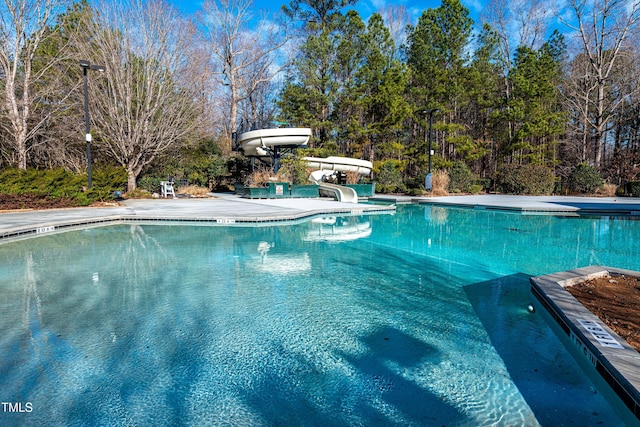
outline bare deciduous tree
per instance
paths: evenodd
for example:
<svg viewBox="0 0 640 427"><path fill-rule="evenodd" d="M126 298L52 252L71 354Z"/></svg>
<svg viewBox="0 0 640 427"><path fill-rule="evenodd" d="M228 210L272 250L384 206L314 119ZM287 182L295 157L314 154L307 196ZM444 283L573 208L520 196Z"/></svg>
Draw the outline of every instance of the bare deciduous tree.
<svg viewBox="0 0 640 427"><path fill-rule="evenodd" d="M181 79L180 75L188 64L188 53L193 45L193 32L188 24L169 4L159 0L116 0L102 2L95 6L91 26L91 46L85 46L84 56L92 62L106 66L107 71L102 75L91 75L91 112L97 138L95 145L100 149L106 150L111 157L125 167L128 175L128 191L135 189L137 177L158 155L182 142L195 128L197 108L196 95L193 89L185 85L186 79Z"/></svg>
<svg viewBox="0 0 640 427"><path fill-rule="evenodd" d="M232 133L237 130L239 107L240 103L250 98L263 85L268 82L283 69L285 63L277 63L279 50L287 43L286 29L264 18L255 23L251 12L252 0L206 0L200 20L204 41L212 53L214 74L221 85L225 87L228 93L227 139L230 140ZM253 22L255 30L249 29ZM255 120L255 110L252 114Z"/></svg>
<svg viewBox="0 0 640 427"><path fill-rule="evenodd" d="M6 119L0 122L8 136L6 143L9 147L7 154L11 157L10 162L19 168L26 169L28 155L35 137L43 124L49 118L48 114L37 115L38 106L36 100L44 97L44 93L38 93L34 88L45 74L52 72L54 65L63 59L64 50L60 51L58 57L34 67L36 51L39 47L51 34L48 27L69 2L65 0L4 0L0 5L0 73L4 80L0 85L2 96L0 111L4 113Z"/></svg>
<svg viewBox="0 0 640 427"><path fill-rule="evenodd" d="M569 139L568 143L569 147L568 157L577 160L577 163L586 162L588 157L589 114L591 101L593 97L594 85L589 75L589 65L584 55L577 55L568 63L566 70L566 74L563 89L564 98L568 104L568 111L573 115L574 119L569 124L572 135Z"/></svg>
<svg viewBox="0 0 640 427"><path fill-rule="evenodd" d="M400 47L404 45L406 41L406 29L411 21L407 8L403 5L389 5L379 12L381 16L382 16L391 36L395 43L394 50L390 56L391 58L400 60Z"/></svg>
<svg viewBox="0 0 640 427"><path fill-rule="evenodd" d="M571 0L568 7L572 14L571 19L565 19L566 26L575 31L580 46L586 60L586 67L580 67L580 75L576 77L581 83L575 87L583 92L575 95L583 105L577 102L573 105L579 107L585 124L584 132L593 132L594 166L600 167L603 156L607 124L611 121L616 111L629 94L619 94L613 102L607 102L611 95L606 92L615 72L616 64L633 51L631 34L637 31L640 14L640 0Z"/></svg>
<svg viewBox="0 0 640 427"><path fill-rule="evenodd" d="M518 47L526 47L530 49L537 49L544 41L549 22L555 11L554 2L549 0L490 0L481 13L481 20L492 28L498 37L499 59L502 70L502 80L504 84L504 92L507 99L511 101L513 94L512 82L509 77L512 71L514 55ZM510 122L508 126L509 139L513 138L514 128L514 123Z"/></svg>
<svg viewBox="0 0 640 427"><path fill-rule="evenodd" d="M538 49L545 40L549 22L555 13L555 2L547 0L490 0L482 12L481 19L495 30L500 39L500 47L506 70L510 70L512 56L517 48L522 46L532 49Z"/></svg>

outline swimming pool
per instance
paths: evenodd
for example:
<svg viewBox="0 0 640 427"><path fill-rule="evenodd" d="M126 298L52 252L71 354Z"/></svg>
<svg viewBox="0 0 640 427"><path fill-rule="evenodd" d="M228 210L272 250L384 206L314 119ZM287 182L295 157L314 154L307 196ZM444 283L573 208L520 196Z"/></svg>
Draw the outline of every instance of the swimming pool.
<svg viewBox="0 0 640 427"><path fill-rule="evenodd" d="M2 424L91 425L425 425L469 426L490 425L624 425L605 396L579 367L539 313L529 314L529 276L596 264L639 270L640 222L632 218L531 216L495 211L400 205L396 215L325 217L297 224L262 227L173 226L135 223L83 229L0 245L0 400L25 411L0 413Z"/></svg>

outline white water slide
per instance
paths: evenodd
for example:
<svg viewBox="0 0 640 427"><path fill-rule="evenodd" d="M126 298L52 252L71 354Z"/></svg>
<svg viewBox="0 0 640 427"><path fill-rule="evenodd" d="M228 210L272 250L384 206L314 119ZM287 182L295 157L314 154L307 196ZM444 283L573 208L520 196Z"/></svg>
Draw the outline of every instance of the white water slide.
<svg viewBox="0 0 640 427"><path fill-rule="evenodd" d="M372 167L372 163L368 161L350 158L340 157L331 157L323 158L305 157L303 158L311 169L316 169L309 178L309 180L319 185L321 194L335 197L339 201L345 202L358 203L358 196L355 190L351 188L327 182L325 180L336 172L355 172L362 176L367 176L371 173Z"/></svg>
<svg viewBox="0 0 640 427"><path fill-rule="evenodd" d="M279 128L277 129L264 129L251 131L243 133L239 136L238 142L242 150L247 156L265 158L273 158L273 154L283 147L287 149L305 147L311 135L311 129L307 128Z"/></svg>
<svg viewBox="0 0 640 427"><path fill-rule="evenodd" d="M245 155L258 158L264 161L269 161L276 166L283 150L290 150L306 146L311 135L311 128L279 128L277 129L265 129L246 132L239 136L238 143ZM328 177L336 172L354 172L367 177L372 171L372 163L368 161L343 157L329 157L325 158L303 157L309 167L316 170L310 175L309 180L319 185L321 194L334 197L339 201L358 203L358 197L356 191L351 188L331 183L326 181Z"/></svg>

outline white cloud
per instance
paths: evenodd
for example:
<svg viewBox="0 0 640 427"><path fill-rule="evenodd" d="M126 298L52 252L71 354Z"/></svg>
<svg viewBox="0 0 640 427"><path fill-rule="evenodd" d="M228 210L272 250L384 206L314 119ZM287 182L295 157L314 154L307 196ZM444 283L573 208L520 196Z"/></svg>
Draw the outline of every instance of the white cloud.
<svg viewBox="0 0 640 427"><path fill-rule="evenodd" d="M462 0L462 4L466 7L468 8L471 13L471 15L475 15L481 12L484 6L482 1L480 0Z"/></svg>

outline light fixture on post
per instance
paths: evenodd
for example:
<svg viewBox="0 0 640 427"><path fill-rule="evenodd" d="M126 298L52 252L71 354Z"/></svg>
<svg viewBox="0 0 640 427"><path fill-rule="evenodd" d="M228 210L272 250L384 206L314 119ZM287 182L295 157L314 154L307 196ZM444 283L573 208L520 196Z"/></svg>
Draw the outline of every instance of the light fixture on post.
<svg viewBox="0 0 640 427"><path fill-rule="evenodd" d="M432 109L424 110L423 113L428 114L429 119L428 140L428 170L427 174L425 178L425 188L428 192L432 190L432 157L434 154L432 147L432 124L433 114L441 110L437 109ZM425 140L427 137L425 134Z"/></svg>
<svg viewBox="0 0 640 427"><path fill-rule="evenodd" d="M85 126L85 136L87 156L88 188L92 187L91 151L91 143L92 139L90 131L90 121L88 101L88 70L91 70L103 72L106 70L106 66L92 64L87 60L80 60L79 63L83 69L84 87L84 104Z"/></svg>

